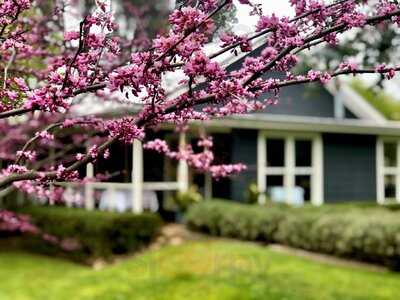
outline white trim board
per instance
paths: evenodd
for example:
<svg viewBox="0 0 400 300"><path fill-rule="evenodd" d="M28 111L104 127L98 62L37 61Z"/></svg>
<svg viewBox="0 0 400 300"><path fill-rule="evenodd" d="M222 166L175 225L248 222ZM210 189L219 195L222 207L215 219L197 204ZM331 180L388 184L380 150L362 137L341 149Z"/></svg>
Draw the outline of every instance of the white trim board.
<svg viewBox="0 0 400 300"><path fill-rule="evenodd" d="M389 200L394 200L400 204L400 139L397 137L379 136L376 143L376 180L377 202L380 204L385 204ZM396 151L395 153L396 157L396 166L385 166L385 158L384 143L395 143ZM386 199L385 194L385 176L394 176L395 180L395 197L392 199Z"/></svg>
<svg viewBox="0 0 400 300"><path fill-rule="evenodd" d="M368 102L350 87L346 85L342 85L338 91L335 96L340 101L355 115L361 119L374 121L378 123L386 123L386 118Z"/></svg>
<svg viewBox="0 0 400 300"><path fill-rule="evenodd" d="M378 123L385 123L387 120L384 115L380 112L367 101L360 95L350 86L346 82L340 81L332 81L325 85L325 87L334 97L334 101L335 117L339 119L343 119L345 114L345 107L357 117L362 120L367 120L374 121ZM340 114L337 116L338 112Z"/></svg>

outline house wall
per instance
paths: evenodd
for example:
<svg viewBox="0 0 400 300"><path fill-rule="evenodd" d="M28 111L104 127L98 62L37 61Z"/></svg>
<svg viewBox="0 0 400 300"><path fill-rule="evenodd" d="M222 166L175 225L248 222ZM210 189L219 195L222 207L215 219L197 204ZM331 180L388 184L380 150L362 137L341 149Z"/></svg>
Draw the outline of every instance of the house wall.
<svg viewBox="0 0 400 300"><path fill-rule="evenodd" d="M323 134L324 154L324 197L325 203L345 201L375 201L376 197L376 136L335 134Z"/></svg>
<svg viewBox="0 0 400 300"><path fill-rule="evenodd" d="M279 101L277 105L268 106L263 113L270 114L292 115L299 116L326 117L331 118L335 117L334 104L334 98L331 93L329 93L323 85L315 83L316 84L295 85L282 88L280 92ZM247 57L255 57L259 56L262 50L267 46L263 45L232 64L227 69L230 71L239 70ZM283 73L272 71L262 76L266 79L275 78L284 78ZM356 118L356 116L347 110L344 118ZM264 100L272 96L264 93L259 99Z"/></svg>
<svg viewBox="0 0 400 300"><path fill-rule="evenodd" d="M237 176L232 177L231 182L231 199L238 201L244 201L246 193L247 188L251 182L257 183L257 136L258 132L255 130L242 130L236 129L232 131L232 162L235 163L241 162L247 165L247 170L242 172Z"/></svg>
<svg viewBox="0 0 400 300"><path fill-rule="evenodd" d="M296 85L284 88L281 91L277 105L272 105L267 107L264 113L271 114L293 115L300 116L325 117L330 118L334 118L334 103L333 96L329 93L322 86L314 84L315 85ZM266 98L269 96L265 95L262 97Z"/></svg>
<svg viewBox="0 0 400 300"><path fill-rule="evenodd" d="M370 135L328 134L323 134L323 159L324 163L323 167L324 177L324 202L329 203L349 201L376 201L377 194L376 183L376 136ZM232 130L232 162L242 162L246 164L248 169L237 176L232 178L230 190L231 194L230 198L236 201L244 201L248 185L257 181L257 131L253 130L237 130Z"/></svg>

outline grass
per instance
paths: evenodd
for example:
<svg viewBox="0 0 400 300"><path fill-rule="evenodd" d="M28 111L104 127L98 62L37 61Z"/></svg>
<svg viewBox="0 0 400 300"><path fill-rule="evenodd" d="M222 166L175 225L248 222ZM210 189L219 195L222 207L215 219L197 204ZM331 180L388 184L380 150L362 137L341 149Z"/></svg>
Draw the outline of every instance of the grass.
<svg viewBox="0 0 400 300"><path fill-rule="evenodd" d="M98 271L81 266L55 259L23 253L0 253L0 300L39 300L54 299L60 300L69 299L83 300L165 299L171 300L178 299L276 299L294 300L313 299L323 300L334 299L358 299L362 300L397 299L400 283L400 275L388 272L378 272L328 265L271 251L264 247L248 243L231 241L217 241L214 240L188 243L177 247L169 247L145 253Z"/></svg>

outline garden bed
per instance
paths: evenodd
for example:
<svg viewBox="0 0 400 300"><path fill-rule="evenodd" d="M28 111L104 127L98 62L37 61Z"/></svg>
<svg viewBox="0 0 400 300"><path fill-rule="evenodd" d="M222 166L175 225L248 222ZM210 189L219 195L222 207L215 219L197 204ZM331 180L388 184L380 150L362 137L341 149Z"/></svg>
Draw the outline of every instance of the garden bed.
<svg viewBox="0 0 400 300"><path fill-rule="evenodd" d="M255 205L246 205L223 201L206 201L192 207L186 215L186 223L190 229L207 233L213 235L253 241L260 241L268 243L277 243L311 251L382 264L396 270L400 270L400 213L383 208L370 206L366 207L350 206L346 209L346 205L330 208L325 206L321 208L292 208L284 206L272 206L262 207Z"/></svg>
<svg viewBox="0 0 400 300"><path fill-rule="evenodd" d="M7 248L7 245L35 252L64 257L82 262L90 262L98 258L107 259L114 255L132 253L146 246L156 237L160 230L162 222L159 216L155 214L144 214L136 215L129 213L118 213L94 211L61 207L30 206L16 209L20 213L29 215L32 221L42 232L37 235L17 235L11 236L0 233L2 249Z"/></svg>

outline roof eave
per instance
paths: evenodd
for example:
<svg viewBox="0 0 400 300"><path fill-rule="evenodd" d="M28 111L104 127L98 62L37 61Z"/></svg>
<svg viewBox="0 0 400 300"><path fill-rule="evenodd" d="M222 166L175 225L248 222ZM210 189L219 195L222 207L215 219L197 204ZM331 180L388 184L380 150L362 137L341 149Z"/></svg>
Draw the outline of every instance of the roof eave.
<svg viewBox="0 0 400 300"><path fill-rule="evenodd" d="M234 116L222 119L215 119L204 122L204 125L208 127L225 127L241 129L272 130L310 132L333 133L355 134L377 135L400 136L400 122L387 122L378 124L374 121L369 120L325 118L307 117L280 115L267 115L253 114L251 115L246 115Z"/></svg>

